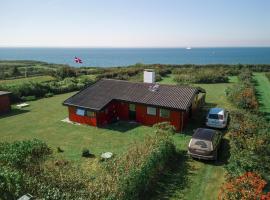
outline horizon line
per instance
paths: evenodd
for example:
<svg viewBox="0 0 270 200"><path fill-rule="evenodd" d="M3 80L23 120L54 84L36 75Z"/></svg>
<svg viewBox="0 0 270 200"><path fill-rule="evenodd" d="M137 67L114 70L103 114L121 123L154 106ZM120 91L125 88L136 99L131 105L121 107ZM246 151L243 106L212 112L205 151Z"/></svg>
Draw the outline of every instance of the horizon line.
<svg viewBox="0 0 270 200"><path fill-rule="evenodd" d="M170 49L185 48L183 49L190 48L230 48L270 48L270 44L269 46L167 46L169 47L163 46L0 46L0 48L72 48L70 49L75 48L98 48L102 49L103 48L122 49L132 48L135 49L159 49Z"/></svg>

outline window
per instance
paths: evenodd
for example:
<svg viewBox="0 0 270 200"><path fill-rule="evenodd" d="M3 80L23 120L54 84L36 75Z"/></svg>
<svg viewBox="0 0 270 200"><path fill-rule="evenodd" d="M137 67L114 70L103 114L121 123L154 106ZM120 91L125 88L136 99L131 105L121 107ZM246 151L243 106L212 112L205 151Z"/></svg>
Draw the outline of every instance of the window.
<svg viewBox="0 0 270 200"><path fill-rule="evenodd" d="M85 116L85 110L80 108L77 108L76 113L77 115L81 116Z"/></svg>
<svg viewBox="0 0 270 200"><path fill-rule="evenodd" d="M170 116L170 111L166 109L160 109L160 117L167 118L171 117Z"/></svg>
<svg viewBox="0 0 270 200"><path fill-rule="evenodd" d="M136 107L135 104L129 104L129 110L132 111L136 111Z"/></svg>
<svg viewBox="0 0 270 200"><path fill-rule="evenodd" d="M95 112L87 110L86 112L86 116L91 117L95 117Z"/></svg>
<svg viewBox="0 0 270 200"><path fill-rule="evenodd" d="M218 134L220 133L216 133L213 139L212 144L213 142L213 147L215 148L218 144L220 135Z"/></svg>
<svg viewBox="0 0 270 200"><path fill-rule="evenodd" d="M156 108L154 107L147 107L147 113L148 115L152 115L156 116Z"/></svg>
<svg viewBox="0 0 270 200"><path fill-rule="evenodd" d="M223 118L224 120L223 115L217 114L209 114L208 118L211 119L216 119L223 120Z"/></svg>

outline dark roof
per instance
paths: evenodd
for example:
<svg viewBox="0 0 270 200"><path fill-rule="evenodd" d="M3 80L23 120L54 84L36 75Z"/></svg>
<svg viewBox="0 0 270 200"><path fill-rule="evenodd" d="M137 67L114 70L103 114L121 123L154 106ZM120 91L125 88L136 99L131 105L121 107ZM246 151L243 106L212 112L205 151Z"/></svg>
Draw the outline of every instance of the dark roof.
<svg viewBox="0 0 270 200"><path fill-rule="evenodd" d="M0 96L10 94L11 92L4 91L0 91Z"/></svg>
<svg viewBox="0 0 270 200"><path fill-rule="evenodd" d="M210 141L212 141L212 139L217 132L216 131L212 129L202 128L198 128L193 135L192 138L205 140Z"/></svg>
<svg viewBox="0 0 270 200"><path fill-rule="evenodd" d="M100 110L106 106L110 101L114 100L118 100L137 103L168 108L183 110L187 110L191 103L194 98L195 94L200 91L196 88L186 86L166 85L160 85L156 91L151 91L149 88L154 86L156 84L146 83L137 83L119 80L107 79L101 79L96 83L81 91L64 101L63 105L68 105L86 108L94 110Z"/></svg>

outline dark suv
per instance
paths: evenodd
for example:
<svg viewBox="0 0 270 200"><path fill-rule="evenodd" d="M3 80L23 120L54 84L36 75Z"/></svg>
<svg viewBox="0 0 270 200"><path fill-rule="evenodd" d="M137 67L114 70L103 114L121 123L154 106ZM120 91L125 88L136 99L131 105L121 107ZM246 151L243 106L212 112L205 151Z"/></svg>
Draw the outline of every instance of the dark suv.
<svg viewBox="0 0 270 200"><path fill-rule="evenodd" d="M196 129L189 143L188 150L188 154L192 157L200 159L211 160L217 160L218 153L218 149L220 145L222 138L222 133L216 130L203 128L200 128Z"/></svg>

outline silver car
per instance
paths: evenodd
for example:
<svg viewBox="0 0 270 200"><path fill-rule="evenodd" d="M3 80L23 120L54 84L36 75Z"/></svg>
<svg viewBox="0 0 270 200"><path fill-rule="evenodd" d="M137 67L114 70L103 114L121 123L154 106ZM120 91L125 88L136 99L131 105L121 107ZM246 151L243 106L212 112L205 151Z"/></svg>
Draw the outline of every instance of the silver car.
<svg viewBox="0 0 270 200"><path fill-rule="evenodd" d="M206 126L214 128L226 128L228 123L228 115L229 115L228 111L222 108L211 108L208 113L206 119Z"/></svg>

